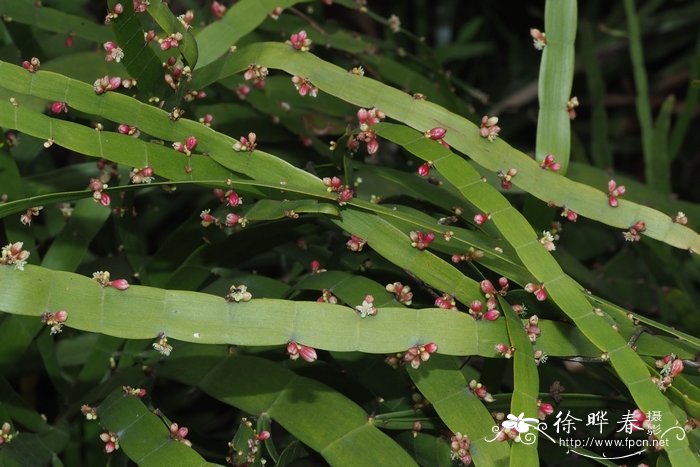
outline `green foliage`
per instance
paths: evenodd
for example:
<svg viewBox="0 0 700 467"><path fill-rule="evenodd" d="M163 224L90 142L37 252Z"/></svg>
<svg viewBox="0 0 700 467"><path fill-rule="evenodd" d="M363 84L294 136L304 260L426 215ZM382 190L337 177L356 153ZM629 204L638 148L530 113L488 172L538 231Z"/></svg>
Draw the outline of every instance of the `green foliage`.
<svg viewBox="0 0 700 467"><path fill-rule="evenodd" d="M627 1L617 4L551 0L527 9L456 2L384 4L241 0L223 10L210 2L106 2L98 9L71 2L0 1L0 125L5 137L0 149L0 238L5 246L0 266L0 418L0 465L328 465L521 466L623 462L681 466L698 465L700 408L698 292L700 239L692 153L699 135L695 113L700 50L696 28L700 6ZM663 449L634 449L624 444L561 446L560 424L566 413L578 418L576 439L615 442L647 438L617 423L642 412ZM135 86L101 90L103 76L135 80ZM484 116L499 116L500 135L487 140ZM547 43L541 52L533 49L529 28L543 29ZM627 189L613 208L607 183L611 178ZM124 51L121 60L103 60L109 40ZM598 430L590 416L603 411L609 422ZM548 153L554 156L560 170L544 167ZM637 108L610 105L620 95ZM518 416L529 419L529 431L512 422ZM668 91L668 82L680 83L677 96Z"/></svg>

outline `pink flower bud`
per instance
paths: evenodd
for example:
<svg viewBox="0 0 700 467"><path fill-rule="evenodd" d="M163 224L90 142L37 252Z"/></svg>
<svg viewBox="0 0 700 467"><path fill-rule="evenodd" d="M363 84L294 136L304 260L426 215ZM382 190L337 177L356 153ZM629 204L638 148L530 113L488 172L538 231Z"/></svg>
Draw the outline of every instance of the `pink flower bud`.
<svg viewBox="0 0 700 467"><path fill-rule="evenodd" d="M417 172L422 177L429 177L431 165L428 163L423 163L425 164L420 165Z"/></svg>
<svg viewBox="0 0 700 467"><path fill-rule="evenodd" d="M232 207L236 207L242 203L242 198L234 191L230 191L226 194L227 198L227 204Z"/></svg>
<svg viewBox="0 0 700 467"><path fill-rule="evenodd" d="M427 136L431 139L436 140L440 140L444 137L446 133L446 129L439 127L437 127L432 129L427 132Z"/></svg>
<svg viewBox="0 0 700 467"><path fill-rule="evenodd" d="M669 374L670 377L675 377L683 371L684 367L683 361L681 359L677 358L672 362L671 367Z"/></svg>
<svg viewBox="0 0 700 467"><path fill-rule="evenodd" d="M59 114L63 112L67 112L67 107L65 103L63 102L55 101L57 102L53 102L50 106L51 112L55 114Z"/></svg>
<svg viewBox="0 0 700 467"><path fill-rule="evenodd" d="M121 3L117 3L114 7L113 11L117 14L121 14L124 12L124 8L122 4Z"/></svg>
<svg viewBox="0 0 700 467"><path fill-rule="evenodd" d="M116 279L111 281L110 285L116 289L121 290L125 290L129 288L129 284L127 280L125 279Z"/></svg>
<svg viewBox="0 0 700 467"><path fill-rule="evenodd" d="M496 293L496 290L491 281L487 280L483 280L480 284L481 289L485 294L492 295Z"/></svg>
<svg viewBox="0 0 700 467"><path fill-rule="evenodd" d="M499 318L500 314L500 312L499 311L495 309L491 309L484 313L483 318L489 321L494 321Z"/></svg>
<svg viewBox="0 0 700 467"><path fill-rule="evenodd" d="M114 42L110 41L108 41L103 44L103 46L104 50L109 53L110 52L111 52L118 47L117 46Z"/></svg>
<svg viewBox="0 0 700 467"><path fill-rule="evenodd" d="M483 306L482 302L478 300L473 300L469 305L469 309L474 312L476 313L480 313L482 311L483 307Z"/></svg>
<svg viewBox="0 0 700 467"><path fill-rule="evenodd" d="M490 215L482 213L477 213L474 217L474 221L477 225L481 225L488 221L490 217Z"/></svg>
<svg viewBox="0 0 700 467"><path fill-rule="evenodd" d="M317 360L317 354L315 350L311 347L310 347L302 345L300 347L299 353L303 360L307 361L308 362L313 362Z"/></svg>
<svg viewBox="0 0 700 467"><path fill-rule="evenodd" d="M509 286L509 282L507 278L505 277L500 277L498 281L501 288L502 289L507 289Z"/></svg>
<svg viewBox="0 0 700 467"><path fill-rule="evenodd" d="M185 142L185 146L189 151L193 151L196 147L198 142L197 143L197 139L193 136L188 136Z"/></svg>
<svg viewBox="0 0 700 467"><path fill-rule="evenodd" d="M367 142L367 151L370 155L374 154L378 151L379 145L379 144L376 138L374 138Z"/></svg>
<svg viewBox="0 0 700 467"><path fill-rule="evenodd" d="M534 294L537 300L539 301L543 301L547 300L547 295L545 290L544 287L541 287L541 288L535 291Z"/></svg>
<svg viewBox="0 0 700 467"><path fill-rule="evenodd" d="M438 348L437 344L433 343L428 343L423 346L425 350L425 351L431 354L436 352Z"/></svg>
<svg viewBox="0 0 700 467"><path fill-rule="evenodd" d="M256 435L256 439L262 441L264 441L270 438L270 436L271 436L269 431L265 430Z"/></svg>
<svg viewBox="0 0 700 467"><path fill-rule="evenodd" d="M510 352L510 346L504 343L498 343L500 344L496 344L495 349L498 353L500 353L504 354Z"/></svg>
<svg viewBox="0 0 700 467"><path fill-rule="evenodd" d="M230 228L235 226L236 225L240 222L240 216L234 213L227 213L225 222L226 226Z"/></svg>
<svg viewBox="0 0 700 467"><path fill-rule="evenodd" d="M110 78L109 79L109 89L112 90L116 90L120 87L121 83L121 78L119 77L112 77Z"/></svg>
<svg viewBox="0 0 700 467"><path fill-rule="evenodd" d="M99 203L104 206L109 206L111 202L111 200L110 196L106 193L102 192L100 196Z"/></svg>
<svg viewBox="0 0 700 467"><path fill-rule="evenodd" d="M58 310L60 311L55 312L54 317L55 321L59 322L60 323L65 322L67 319L68 315L67 311L63 310Z"/></svg>

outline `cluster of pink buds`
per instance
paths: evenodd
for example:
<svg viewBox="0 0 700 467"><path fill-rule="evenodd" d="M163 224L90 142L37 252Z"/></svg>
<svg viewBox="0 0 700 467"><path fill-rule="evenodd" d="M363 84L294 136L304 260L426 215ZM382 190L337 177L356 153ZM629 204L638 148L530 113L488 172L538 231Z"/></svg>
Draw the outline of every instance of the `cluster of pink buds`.
<svg viewBox="0 0 700 467"><path fill-rule="evenodd" d="M214 118L212 114L208 113L198 119L200 123L204 124L205 126L210 127L212 122Z"/></svg>
<svg viewBox="0 0 700 467"><path fill-rule="evenodd" d="M256 88L260 89L264 88L265 84L265 80L269 73L268 68L260 65L250 64L244 73L244 79L251 82Z"/></svg>
<svg viewBox="0 0 700 467"><path fill-rule="evenodd" d="M175 440L180 442L189 447L193 444L188 440L186 438L189 432L187 427L179 427L177 423L172 423L169 428L170 433L170 437Z"/></svg>
<svg viewBox="0 0 700 467"><path fill-rule="evenodd" d="M220 202L228 207L234 208L241 205L243 202L243 198L238 195L235 191L231 190L225 191L221 189L214 189L213 192L215 196ZM225 218L224 226L228 228L232 228L238 225L244 228L247 224L247 218L239 215L233 212L229 212ZM221 221L210 213L210 209L205 209L200 215L201 223L203 227L207 227L213 224L217 226L222 226Z"/></svg>
<svg viewBox="0 0 700 467"><path fill-rule="evenodd" d="M165 38L157 39L161 50L165 51L171 48L178 48L179 44L183 39L182 33L178 32L169 35Z"/></svg>
<svg viewBox="0 0 700 467"><path fill-rule="evenodd" d="M130 179L132 183L136 184L140 184L144 183L146 184L151 183L154 179L154 172L152 168L148 166L141 168L133 168L130 174Z"/></svg>
<svg viewBox="0 0 700 467"><path fill-rule="evenodd" d="M560 164L555 161L555 157L551 154L547 154L540 165L542 169L548 170L556 172L556 171L560 170L561 166Z"/></svg>
<svg viewBox="0 0 700 467"><path fill-rule="evenodd" d="M22 224L27 226L31 226L32 221L33 217L37 217L39 215L39 211L43 209L43 206L37 206L28 209L20 216L20 220Z"/></svg>
<svg viewBox="0 0 700 467"><path fill-rule="evenodd" d="M506 296L509 288L509 280L505 277L500 277L498 281L500 288L498 291L490 280L484 280L480 282L480 287L485 296L486 299L489 300L493 298L497 295Z"/></svg>
<svg viewBox="0 0 700 467"><path fill-rule="evenodd" d="M547 43L546 34L535 28L530 28L530 34L533 40L534 47L538 50L543 50Z"/></svg>
<svg viewBox="0 0 700 467"><path fill-rule="evenodd" d="M462 465L466 466L472 463L472 457L469 450L470 448L470 441L468 437L459 432L450 437L451 458L452 460L461 462Z"/></svg>
<svg viewBox="0 0 700 467"><path fill-rule="evenodd" d="M487 139L491 142L495 141L499 134L501 129L498 125L499 118L494 116L493 117L483 116L480 125L480 136Z"/></svg>
<svg viewBox="0 0 700 467"><path fill-rule="evenodd" d="M211 11L214 16L218 19L224 18L223 17L227 9L227 7L221 3L217 1L213 1L211 5Z"/></svg>
<svg viewBox="0 0 700 467"><path fill-rule="evenodd" d="M182 66L182 64L177 62L177 58L175 56L171 56L162 65L166 71L164 75L164 80L172 90L177 91L179 88L182 81L190 82L192 78L192 71L189 65ZM206 97L206 93L203 91L199 91L193 90L184 95L185 102L190 102L197 98L202 98Z"/></svg>
<svg viewBox="0 0 700 467"><path fill-rule="evenodd" d="M457 310L456 303L454 298L451 294L445 293L443 295L436 298L434 303L436 307L443 309Z"/></svg>
<svg viewBox="0 0 700 467"><path fill-rule="evenodd" d="M157 35L155 31L156 30L149 30L145 32L144 33L144 40L146 44L147 44L157 39Z"/></svg>
<svg viewBox="0 0 700 467"><path fill-rule="evenodd" d="M286 350L288 355L291 360L296 360L300 357L304 360L308 362L313 362L317 360L317 354L315 349L311 347L299 344L294 341L290 341L287 345Z"/></svg>
<svg viewBox="0 0 700 467"><path fill-rule="evenodd" d="M108 11L103 24L107 25L111 24L112 21L117 19L124 11L124 6L120 3L116 3L118 4L115 4L112 10Z"/></svg>
<svg viewBox="0 0 700 467"><path fill-rule="evenodd" d="M478 225L482 225L492 218L490 213L478 213L476 214L475 214L473 219L476 224Z"/></svg>
<svg viewBox="0 0 700 467"><path fill-rule="evenodd" d="M375 298L371 295L367 295L361 304L355 307L356 312L357 311L361 318L365 318L369 316L375 316L378 312L377 308L373 304Z"/></svg>
<svg viewBox="0 0 700 467"><path fill-rule="evenodd" d="M248 136L241 136L239 140L233 145L233 150L237 152L243 152L247 151L251 152L255 149L257 144L256 141L257 137L254 132L249 132Z"/></svg>
<svg viewBox="0 0 700 467"><path fill-rule="evenodd" d="M22 62L22 67L26 69L28 71L32 73L35 73L40 67L41 63L39 59L35 57L33 57L28 61L26 61L26 60Z"/></svg>
<svg viewBox="0 0 700 467"><path fill-rule="evenodd" d="M288 38L290 39L284 42L289 45L293 48L300 51L304 52L309 51L312 43L311 39L307 37L307 33L303 30L293 34Z"/></svg>
<svg viewBox="0 0 700 467"><path fill-rule="evenodd" d="M122 84L122 79L117 76L113 77L105 76L96 80L93 84L93 88L96 94L100 95L108 91L114 91L118 89Z"/></svg>
<svg viewBox="0 0 700 467"><path fill-rule="evenodd" d="M467 253L463 254L458 254L452 255L451 259L453 263L458 263L464 261L468 262L473 261L480 259L484 257L484 253L482 250L478 250L473 247L470 247Z"/></svg>
<svg viewBox="0 0 700 467"><path fill-rule="evenodd" d="M114 61L118 63L124 58L124 54L123 50L119 47L112 41L108 41L103 44L104 51L106 51L106 55L105 60L108 62Z"/></svg>
<svg viewBox="0 0 700 467"><path fill-rule="evenodd" d="M191 90L186 93L183 97L183 99L187 102L191 102L195 100L195 99L200 100L206 98L207 95L205 91L201 90ZM191 77L191 71L188 77L188 81ZM186 65L185 69L189 68Z"/></svg>
<svg viewBox="0 0 700 467"><path fill-rule="evenodd" d="M527 324L524 327L524 329L527 334L530 341L534 343L540 335L541 331L538 325L539 319L537 315L532 315L528 320Z"/></svg>
<svg viewBox="0 0 700 467"><path fill-rule="evenodd" d="M510 359L515 351L515 348L510 346L504 343L500 343L495 345L495 349L498 354L502 355L505 359Z"/></svg>
<svg viewBox="0 0 700 467"><path fill-rule="evenodd" d="M184 144L180 142L176 142L172 143L172 147L177 151L183 153L187 156L191 156L192 151L195 149L198 143L196 137L192 136L188 136L186 139Z"/></svg>
<svg viewBox="0 0 700 467"><path fill-rule="evenodd" d="M67 319L68 315L67 311L63 310L59 310L54 313L46 312L41 315L41 322L46 325L50 327L50 334L56 334L61 332L63 325Z"/></svg>
<svg viewBox="0 0 700 467"><path fill-rule="evenodd" d="M418 168L417 172L419 176L423 177L427 177L430 175L430 171L433 165L432 161L428 161L428 162L421 164Z"/></svg>
<svg viewBox="0 0 700 467"><path fill-rule="evenodd" d="M328 192L336 192L340 191L343 187L342 181L340 178L333 176L335 177L324 177L322 180L327 189Z"/></svg>
<svg viewBox="0 0 700 467"><path fill-rule="evenodd" d="M371 155L376 153L378 151L379 145L375 131L369 127L385 119L385 114L380 110L376 108L369 109L360 108L357 113L360 131L354 141L356 145L360 141L366 143L367 152ZM347 143L350 144L350 139Z"/></svg>
<svg viewBox="0 0 700 467"><path fill-rule="evenodd" d="M118 434L111 432L102 432L99 437L104 443L104 452L109 454L119 449L119 443Z"/></svg>
<svg viewBox="0 0 700 467"><path fill-rule="evenodd" d="M351 235L350 239L346 242L346 246L349 250L354 252L358 252L362 251L363 247L365 246L366 242L365 240L355 235Z"/></svg>
<svg viewBox="0 0 700 467"><path fill-rule="evenodd" d="M338 192L338 196L337 200L339 205L343 206L353 199L354 195L354 191L348 186L346 185Z"/></svg>
<svg viewBox="0 0 700 467"><path fill-rule="evenodd" d="M312 85L308 79L309 78L304 78L295 75L291 79L296 89L301 96L305 96L309 95L312 97L317 97L318 92L318 88Z"/></svg>
<svg viewBox="0 0 700 467"><path fill-rule="evenodd" d="M552 404L543 402L540 400L537 401L538 413L538 417L540 420L544 420L547 416L552 414L554 410Z"/></svg>
<svg viewBox="0 0 700 467"><path fill-rule="evenodd" d="M12 265L19 270L23 270L30 255L30 252L23 249L23 242L16 242L14 243L10 243L2 247L0 259L0 264L5 265Z"/></svg>
<svg viewBox="0 0 700 467"><path fill-rule="evenodd" d="M403 354L403 363L409 363L413 369L419 368L422 362L429 360L431 354L435 353L439 347L434 342L421 345L416 345L410 348Z"/></svg>
<svg viewBox="0 0 700 467"><path fill-rule="evenodd" d="M68 112L68 108L66 102L56 101L50 104L50 111L54 114L66 113Z"/></svg>
<svg viewBox="0 0 700 467"><path fill-rule="evenodd" d="M486 312L483 312L483 303L479 300L475 300L470 302L469 306L468 311L472 317L476 320L478 320L482 318L488 321L493 321L497 320L500 316L500 312L497 308L497 301L493 296L486 301L487 307Z"/></svg>
<svg viewBox="0 0 700 467"><path fill-rule="evenodd" d="M528 283L524 286L524 290L530 293L533 293L538 301L545 301L547 298L546 290L543 284Z"/></svg>
<svg viewBox="0 0 700 467"><path fill-rule="evenodd" d="M641 240L640 234L646 230L646 225L644 221L638 219L631 227L630 225L629 231L623 232L624 240L631 242L637 242Z"/></svg>
<svg viewBox="0 0 700 467"><path fill-rule="evenodd" d="M575 222L577 221L578 214L572 210L566 207L564 207L561 213L561 217L566 217L568 221Z"/></svg>
<svg viewBox="0 0 700 467"><path fill-rule="evenodd" d="M395 282L386 285L385 287L387 291L394 294L397 301L409 307L412 303L413 294L411 291L410 286L404 285L400 282Z"/></svg>
<svg viewBox="0 0 700 467"><path fill-rule="evenodd" d="M252 295L247 289L247 285L232 285L229 290L229 293L224 297L227 302L237 302L235 303L243 302L247 302L252 299Z"/></svg>
<svg viewBox="0 0 700 467"><path fill-rule="evenodd" d="M133 0L133 7L134 13L142 13L147 11L148 6L150 6L150 4L149 0Z"/></svg>
<svg viewBox="0 0 700 467"><path fill-rule="evenodd" d="M608 183L608 202L611 207L617 207L619 203L617 198L625 194L626 189L623 185L618 186L616 182L611 179Z"/></svg>
<svg viewBox="0 0 700 467"><path fill-rule="evenodd" d="M486 402L492 402L495 400L492 395L488 392L486 387L480 383L474 380L471 380L468 387L474 395Z"/></svg>
<svg viewBox="0 0 700 467"><path fill-rule="evenodd" d="M576 117L576 110L575 110L579 105L579 101L577 97L573 96L568 102L567 100L566 109L567 111L571 120L574 120Z"/></svg>
<svg viewBox="0 0 700 467"><path fill-rule="evenodd" d="M92 278L99 283L102 287L106 287L110 286L116 289L121 291L125 290L129 288L129 282L125 279L120 279L110 280L110 273L107 271L98 271L93 273Z"/></svg>
<svg viewBox="0 0 700 467"><path fill-rule="evenodd" d="M144 398L147 393L146 389L140 388L136 388L126 385L128 386L122 386L123 391L126 395L133 396L139 398Z"/></svg>
<svg viewBox="0 0 700 467"><path fill-rule="evenodd" d="M94 421L98 418L96 409L95 408L85 404L81 406L81 413L85 416L86 420L90 421Z"/></svg>
<svg viewBox="0 0 700 467"><path fill-rule="evenodd" d="M683 360L679 358L674 354L670 354L655 362L656 367L660 370L661 378L654 378L658 388L665 392L672 384L674 378L683 372L684 368Z"/></svg>
<svg viewBox="0 0 700 467"><path fill-rule="evenodd" d="M410 231L409 235L411 242L411 246L419 250L423 250L427 248L435 239L435 233L431 232L426 233L422 231Z"/></svg>
<svg viewBox="0 0 700 467"><path fill-rule="evenodd" d="M498 178L501 180L501 187L506 190L512 188L512 179L517 175L518 171L516 168L510 168L507 172L499 171L497 173Z"/></svg>
<svg viewBox="0 0 700 467"><path fill-rule="evenodd" d="M317 300L317 302L322 303L337 304L338 302L338 298L333 295L329 289L323 289L322 294Z"/></svg>
<svg viewBox="0 0 700 467"><path fill-rule="evenodd" d="M160 333L156 341L151 346L162 355L168 357L171 353L173 348L168 342L168 338L164 333Z"/></svg>
<svg viewBox="0 0 700 467"><path fill-rule="evenodd" d="M117 128L118 133L134 137L136 137L136 138L140 136L140 132L136 126L132 126L125 124L120 124Z"/></svg>
<svg viewBox="0 0 700 467"><path fill-rule="evenodd" d="M102 191L109 187L100 180L95 178L91 178L88 188L93 191L93 195L92 196L94 200L104 206L109 206L111 202L111 197L106 193Z"/></svg>
<svg viewBox="0 0 700 467"><path fill-rule="evenodd" d="M0 428L0 447L7 443L11 442L14 436L10 423L4 422Z"/></svg>
<svg viewBox="0 0 700 467"><path fill-rule="evenodd" d="M269 13L268 14L269 17L274 20L278 20L280 16L283 12L283 8L278 6L279 7L276 7Z"/></svg>

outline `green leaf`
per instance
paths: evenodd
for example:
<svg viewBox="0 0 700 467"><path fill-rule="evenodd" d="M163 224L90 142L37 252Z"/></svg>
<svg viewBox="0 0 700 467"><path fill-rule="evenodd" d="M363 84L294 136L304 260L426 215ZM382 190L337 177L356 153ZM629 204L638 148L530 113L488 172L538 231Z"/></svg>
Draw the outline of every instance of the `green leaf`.
<svg viewBox="0 0 700 467"><path fill-rule="evenodd" d="M163 376L198 388L214 398L252 414L265 413L302 442L318 452L332 465L361 465L404 466L416 465L413 459L393 441L369 422L369 415L352 401L329 387L312 379L299 376L290 370L262 358L231 355L226 348L210 347L205 353L200 346L188 346L177 356L167 360L159 372ZM242 379L236 375L246 375Z"/></svg>
<svg viewBox="0 0 700 467"><path fill-rule="evenodd" d="M206 462L195 450L178 441L171 438L169 428L166 423L145 406L141 400L133 396L126 395L121 388L114 391L97 409L99 423L108 431L117 434L120 448L129 458L142 467L170 465L203 466L211 466L218 465Z"/></svg>

